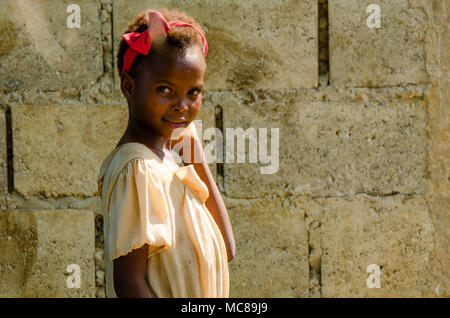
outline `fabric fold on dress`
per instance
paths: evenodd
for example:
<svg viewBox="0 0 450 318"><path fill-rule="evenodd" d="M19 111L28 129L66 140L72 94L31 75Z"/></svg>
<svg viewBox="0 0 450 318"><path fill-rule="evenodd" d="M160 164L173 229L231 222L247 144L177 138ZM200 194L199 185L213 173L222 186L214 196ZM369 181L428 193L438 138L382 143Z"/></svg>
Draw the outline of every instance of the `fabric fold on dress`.
<svg viewBox="0 0 450 318"><path fill-rule="evenodd" d="M194 169L193 165L188 165L179 169L174 173L192 192L196 195L200 202L205 203L209 195L209 191L206 185L200 178Z"/></svg>

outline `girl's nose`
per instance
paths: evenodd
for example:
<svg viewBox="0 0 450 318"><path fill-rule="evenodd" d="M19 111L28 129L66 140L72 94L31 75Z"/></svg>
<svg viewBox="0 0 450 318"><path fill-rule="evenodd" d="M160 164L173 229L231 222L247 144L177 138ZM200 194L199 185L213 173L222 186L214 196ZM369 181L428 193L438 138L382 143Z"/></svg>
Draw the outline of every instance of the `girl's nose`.
<svg viewBox="0 0 450 318"><path fill-rule="evenodd" d="M177 103L175 104L174 109L181 112L184 111L188 110L188 105L186 99L179 99Z"/></svg>

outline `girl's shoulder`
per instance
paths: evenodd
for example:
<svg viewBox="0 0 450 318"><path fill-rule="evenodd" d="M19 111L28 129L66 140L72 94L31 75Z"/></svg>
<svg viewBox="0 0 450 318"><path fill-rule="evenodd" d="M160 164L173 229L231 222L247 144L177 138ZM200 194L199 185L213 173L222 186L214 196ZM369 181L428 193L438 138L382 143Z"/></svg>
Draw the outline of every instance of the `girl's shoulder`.
<svg viewBox="0 0 450 318"><path fill-rule="evenodd" d="M158 157L149 148L142 144L138 143L126 143L117 147L109 153L102 163L100 169L97 180L99 191L105 182L111 185L113 185L115 181L124 168L134 160L141 160L146 163L144 166L150 169L157 173L161 173L161 169L158 163Z"/></svg>

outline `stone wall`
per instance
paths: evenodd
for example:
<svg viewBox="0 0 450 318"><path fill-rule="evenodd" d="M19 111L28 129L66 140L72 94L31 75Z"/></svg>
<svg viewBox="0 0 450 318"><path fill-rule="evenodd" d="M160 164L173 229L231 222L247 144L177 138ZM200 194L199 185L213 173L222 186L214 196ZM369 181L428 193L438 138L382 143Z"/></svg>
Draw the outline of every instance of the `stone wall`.
<svg viewBox="0 0 450 318"><path fill-rule="evenodd" d="M209 163L226 203L237 243L236 256L230 264L230 297L450 297L449 261L450 164L449 75L449 3L444 0L276 0L266 1L196 0L188 1L162 0L142 1L110 0L2 0L0 4L0 266L0 297L105 297L102 214L96 179L101 162L117 143L127 124L127 106L119 88L116 60L118 42L128 22L142 9L175 8L193 16L205 29L209 47L202 109L198 117L204 130L210 127L222 129L227 140L226 128L279 128L279 170L273 174L260 174L261 163L249 163L246 149L246 163ZM81 8L80 28L67 28L67 6L75 3ZM368 288L369 264L379 265L381 288ZM380 28L368 28L369 4L377 4L380 9ZM67 267L77 264L81 274L81 288L69 288L72 272Z"/></svg>

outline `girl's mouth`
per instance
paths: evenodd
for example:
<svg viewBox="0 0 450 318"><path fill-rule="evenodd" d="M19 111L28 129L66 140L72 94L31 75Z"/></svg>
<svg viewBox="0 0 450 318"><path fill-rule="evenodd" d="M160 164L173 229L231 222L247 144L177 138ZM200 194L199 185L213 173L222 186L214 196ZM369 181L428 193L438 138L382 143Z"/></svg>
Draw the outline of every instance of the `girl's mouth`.
<svg viewBox="0 0 450 318"><path fill-rule="evenodd" d="M173 121L168 119L162 118L163 120L164 121L170 126L174 128L178 128L185 127L187 122L188 121L179 122L181 121Z"/></svg>

